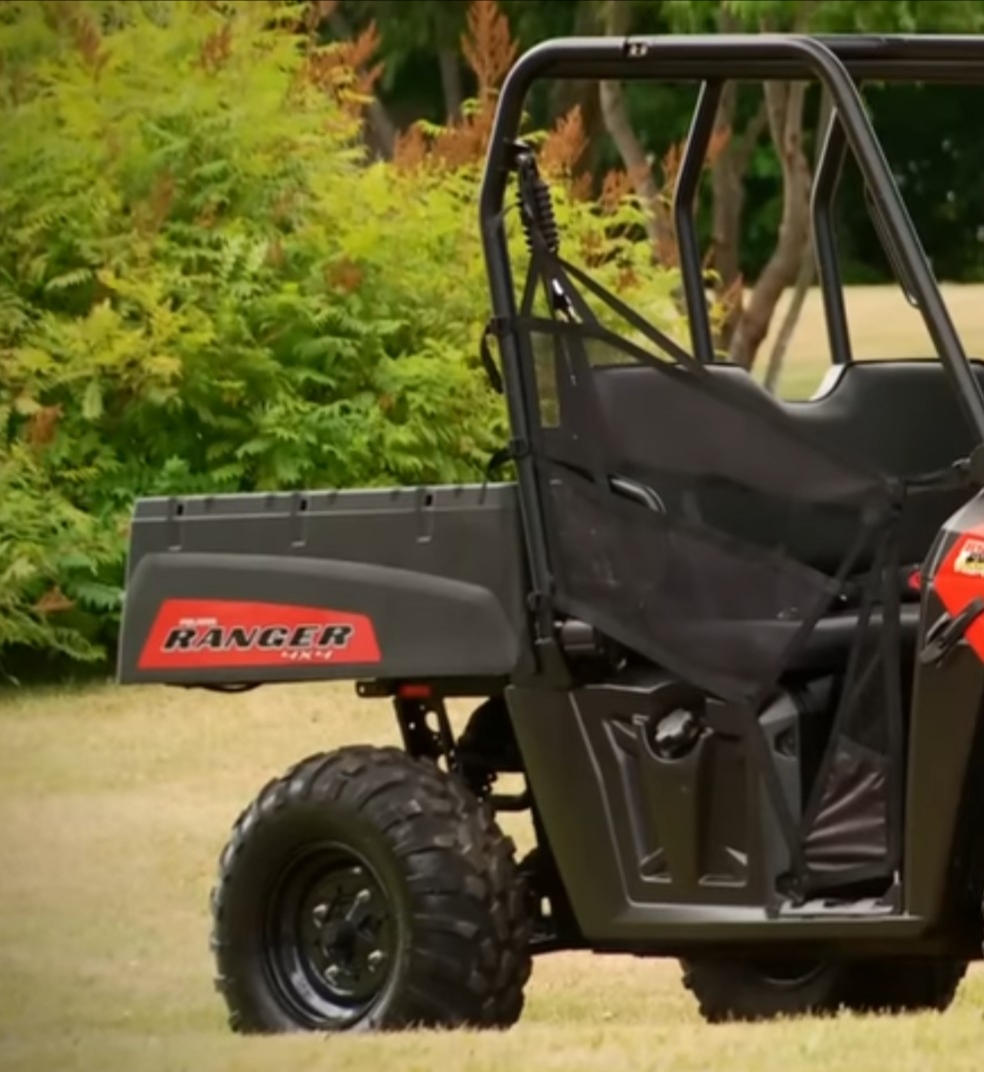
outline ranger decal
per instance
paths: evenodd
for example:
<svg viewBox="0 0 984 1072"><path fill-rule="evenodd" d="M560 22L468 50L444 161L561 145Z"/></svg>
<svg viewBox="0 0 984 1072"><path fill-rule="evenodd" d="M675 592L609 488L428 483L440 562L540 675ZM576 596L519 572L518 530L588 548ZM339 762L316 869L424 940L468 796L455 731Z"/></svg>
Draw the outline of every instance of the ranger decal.
<svg viewBox="0 0 984 1072"><path fill-rule="evenodd" d="M138 662L141 669L219 668L237 666L273 666L293 663L300 665L322 663L368 664L380 661L380 650L370 618L348 612L284 604L218 600L167 600L162 604Z"/></svg>

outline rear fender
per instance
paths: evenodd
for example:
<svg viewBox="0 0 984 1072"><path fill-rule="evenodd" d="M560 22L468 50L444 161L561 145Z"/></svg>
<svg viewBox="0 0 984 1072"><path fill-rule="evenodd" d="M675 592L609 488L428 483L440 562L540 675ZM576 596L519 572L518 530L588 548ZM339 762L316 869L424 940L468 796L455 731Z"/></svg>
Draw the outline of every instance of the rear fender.
<svg viewBox="0 0 984 1072"><path fill-rule="evenodd" d="M119 653L118 678L122 684L145 683L216 684L328 679L493 676L510 675L520 658L521 638L502 605L490 590L470 583L397 568L345 561L260 555L193 553L143 555L129 579Z"/></svg>

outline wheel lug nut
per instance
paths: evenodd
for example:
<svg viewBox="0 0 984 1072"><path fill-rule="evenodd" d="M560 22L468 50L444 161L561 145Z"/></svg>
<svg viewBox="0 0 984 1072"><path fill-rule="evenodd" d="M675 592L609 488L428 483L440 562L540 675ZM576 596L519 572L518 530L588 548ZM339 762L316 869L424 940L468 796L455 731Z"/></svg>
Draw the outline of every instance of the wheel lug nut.
<svg viewBox="0 0 984 1072"><path fill-rule="evenodd" d="M380 967L386 961L386 954L384 951L376 949L369 953L367 959L367 963L369 968L374 971Z"/></svg>
<svg viewBox="0 0 984 1072"><path fill-rule="evenodd" d="M321 904L314 908L312 915L312 919L315 925L319 928L323 926L328 915L329 909L327 904Z"/></svg>

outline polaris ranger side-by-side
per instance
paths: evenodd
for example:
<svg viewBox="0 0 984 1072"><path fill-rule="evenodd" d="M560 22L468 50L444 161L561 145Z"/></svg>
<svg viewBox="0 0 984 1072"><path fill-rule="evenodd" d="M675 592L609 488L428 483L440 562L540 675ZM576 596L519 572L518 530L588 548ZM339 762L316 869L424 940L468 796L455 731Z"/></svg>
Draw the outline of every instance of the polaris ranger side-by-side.
<svg viewBox="0 0 984 1072"><path fill-rule="evenodd" d="M984 364L967 358L860 98L866 81L984 82L984 37L789 37L759 36L552 40L521 57L501 92L479 204L495 334L511 428L515 483L141 499L134 513L119 669L120 681L235 689L270 683L352 679L362 695L392 698L404 748L353 746L305 759L266 786L238 820L220 862L212 909L218 983L238 1031L365 1030L420 1025L507 1026L519 1019L533 955L565 948L677 958L703 1015L711 1021L855 1009L944 1009L971 961L981 958L984 869ZM813 188L813 228L834 371L810 401L782 402L713 351L693 206L724 84L775 79L819 81L833 105ZM538 79L640 79L697 84L700 90L673 206L692 343L684 349L569 261L533 149L519 140L523 101ZM849 156L857 163L884 246L938 353L935 360L857 360L853 357L831 221L838 178ZM505 810L529 812L538 846L519 862L496 817ZM515 275L503 217L517 206L528 241L528 262ZM448 698L472 699L475 713L457 736L444 708ZM501 774L522 778L522 792L496 790Z"/></svg>

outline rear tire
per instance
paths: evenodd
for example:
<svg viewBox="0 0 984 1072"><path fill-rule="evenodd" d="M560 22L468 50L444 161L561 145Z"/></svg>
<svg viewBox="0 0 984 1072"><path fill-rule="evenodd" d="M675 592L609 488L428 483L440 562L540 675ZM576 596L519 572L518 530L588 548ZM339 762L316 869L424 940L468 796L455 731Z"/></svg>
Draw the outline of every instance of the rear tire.
<svg viewBox="0 0 984 1072"><path fill-rule="evenodd" d="M684 983L694 994L702 1017L710 1023L771 1020L776 1018L832 1015L842 1008L861 1013L875 1012L893 1014L948 1009L967 970L967 963L946 958L904 959L877 959L858 962L802 963L777 959L770 963L707 960L684 962Z"/></svg>
<svg viewBox="0 0 984 1072"><path fill-rule="evenodd" d="M504 837L488 811L455 778L396 749L352 747L306 759L266 787L237 821L222 856L212 902L212 946L217 966L217 988L227 1004L231 1029L244 1033L367 1031L416 1027L506 1028L517 1021L524 1005L523 988L530 974L530 926L512 842Z"/></svg>
<svg viewBox="0 0 984 1072"><path fill-rule="evenodd" d="M733 961L712 959L683 961L684 984L695 996L701 1017L709 1023L765 1021L778 1018L828 1014L836 1010L841 992L842 976L839 965L816 962L801 963L777 958L772 962Z"/></svg>
<svg viewBox="0 0 984 1072"><path fill-rule="evenodd" d="M848 966L845 1005L857 1012L903 1013L926 1011L945 1011L953 1002L968 967L967 961L940 957L920 959L889 959L870 961Z"/></svg>

